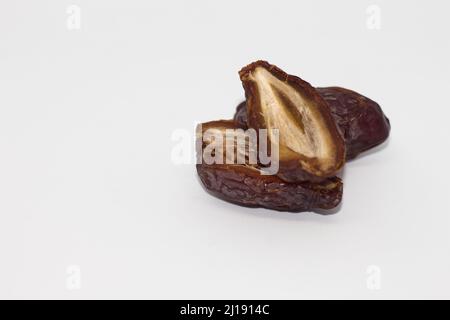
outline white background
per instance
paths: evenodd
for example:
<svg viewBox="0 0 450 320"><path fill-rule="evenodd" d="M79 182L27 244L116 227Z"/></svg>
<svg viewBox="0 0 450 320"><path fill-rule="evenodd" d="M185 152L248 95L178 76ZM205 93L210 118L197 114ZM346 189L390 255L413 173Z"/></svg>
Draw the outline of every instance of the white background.
<svg viewBox="0 0 450 320"><path fill-rule="evenodd" d="M1 2L0 9L0 298L269 298L450 298L450 169L449 137L450 7L446 1L157 1L18 0ZM392 131L389 143L347 165L345 173L345 200L337 215L292 214L237 207L214 198L205 193L197 180L193 164L175 166L170 157L176 142L170 138L176 129L193 131L194 122L230 118L244 94L237 73L242 66L257 59L265 59L317 86L338 85L354 89L379 102L391 121ZM73 3L81 8L81 30L67 29L67 7ZM381 8L381 28L375 31L367 26L369 4ZM371 264L380 272L380 290L369 285L375 273L366 273Z"/></svg>

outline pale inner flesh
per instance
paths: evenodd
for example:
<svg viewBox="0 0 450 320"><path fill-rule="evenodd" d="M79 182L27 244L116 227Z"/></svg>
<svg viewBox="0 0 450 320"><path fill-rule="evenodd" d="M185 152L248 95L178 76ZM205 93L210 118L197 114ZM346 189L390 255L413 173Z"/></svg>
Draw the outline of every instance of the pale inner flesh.
<svg viewBox="0 0 450 320"><path fill-rule="evenodd" d="M214 141L214 137L221 137L222 146L218 145L215 151L219 153L226 163L235 164L235 163L248 166L252 166L257 164L257 144L256 133L254 137L245 130L237 128L231 128L216 126L218 127L207 127L206 130L210 134L202 137L204 143L208 145Z"/></svg>
<svg viewBox="0 0 450 320"><path fill-rule="evenodd" d="M250 76L250 80L254 81L257 85L260 97L261 110L266 121L267 129L275 129L279 129L279 141L280 147L286 147L297 153L310 158L315 157L325 161L333 156L334 150L332 146L330 134L326 128L321 115L316 109L315 111L316 106L304 99L301 94L286 82L281 81L264 68L259 67L254 70Z"/></svg>

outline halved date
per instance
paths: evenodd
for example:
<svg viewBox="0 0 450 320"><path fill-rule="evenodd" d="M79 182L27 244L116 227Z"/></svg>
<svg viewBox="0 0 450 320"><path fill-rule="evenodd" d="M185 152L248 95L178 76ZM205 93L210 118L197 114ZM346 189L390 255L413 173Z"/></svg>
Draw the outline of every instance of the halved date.
<svg viewBox="0 0 450 320"><path fill-rule="evenodd" d="M279 151L279 170L278 174L283 180L291 182L302 181L319 181L327 177L333 176L342 168L345 161L345 146L327 104L310 84L295 76L289 75L277 67L264 61L257 61L243 68L239 73L245 91L247 104L247 123L249 127L258 130L267 129L269 133L269 142L277 144ZM278 130L278 137L273 137L273 129Z"/></svg>
<svg viewBox="0 0 450 320"><path fill-rule="evenodd" d="M229 148L229 145L236 147L236 139L245 132L241 130L236 130L233 136L231 129L242 129L236 125L233 120L219 120L202 124L197 137L200 141L202 156L205 150L211 151L222 164L212 163L208 164L204 162L197 165L197 171L204 188L213 195L228 202L249 207L259 207L281 211L299 212L304 211L312 211L322 209L331 209L335 207L342 201L343 185L341 179L337 177L324 178L319 182L300 182L292 183L284 181L276 175L263 175L259 166L248 162L249 158L247 152L251 150L250 141L245 139L244 158L247 161L242 164L224 164L227 160L236 159L237 151ZM221 136L220 140L226 142L225 144L216 144L217 136ZM323 215L331 212L317 211ZM213 149L208 148L213 145Z"/></svg>
<svg viewBox="0 0 450 320"><path fill-rule="evenodd" d="M345 142L346 150L346 159L349 160L356 158L359 154L372 148L386 141L390 133L390 122L383 112L380 106L374 101L354 91L339 87L324 87L316 89L323 99L326 101L339 130ZM236 109L234 120L237 125L243 127L247 126L247 110L246 103L244 100Z"/></svg>

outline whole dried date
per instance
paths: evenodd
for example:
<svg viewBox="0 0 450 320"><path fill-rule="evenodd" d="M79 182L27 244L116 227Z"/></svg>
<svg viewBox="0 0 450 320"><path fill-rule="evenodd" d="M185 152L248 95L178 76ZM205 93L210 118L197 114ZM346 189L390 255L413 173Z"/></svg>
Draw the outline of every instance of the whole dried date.
<svg viewBox="0 0 450 320"><path fill-rule="evenodd" d="M344 139L346 147L346 159L349 160L353 159L361 153L370 149L386 141L390 132L390 121L384 114L380 106L374 101L354 91L339 87L325 87L323 88L317 88L317 91L328 104L333 117L341 134ZM238 105L234 118L235 123L239 126L243 127L247 126L247 112L246 103L245 101Z"/></svg>
<svg viewBox="0 0 450 320"><path fill-rule="evenodd" d="M248 126L257 130L268 129L270 143L276 143L279 148L279 170L278 174L283 180L291 182L308 180L313 181L319 181L324 178L335 175L342 167L345 161L345 145L328 108L327 104L310 84L295 76L289 75L277 67L265 61L257 61L243 68L239 73L246 94ZM279 134L277 138L272 134L272 129L277 129Z"/></svg>

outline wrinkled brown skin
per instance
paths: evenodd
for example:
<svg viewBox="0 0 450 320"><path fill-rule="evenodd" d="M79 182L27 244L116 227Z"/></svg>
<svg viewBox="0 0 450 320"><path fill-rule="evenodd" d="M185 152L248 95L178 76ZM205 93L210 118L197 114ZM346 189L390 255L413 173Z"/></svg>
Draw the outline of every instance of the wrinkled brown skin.
<svg viewBox="0 0 450 320"><path fill-rule="evenodd" d="M291 183L285 182L276 176L262 176L256 169L242 165L215 165L197 164L197 171L204 188L211 194L219 198L228 202L247 207L258 207L280 211L296 212L313 211L322 214L335 213L331 211L321 211L332 209L338 206L341 201L343 192L343 185L341 180L337 177L328 178L320 183L303 182L295 183Z"/></svg>
<svg viewBox="0 0 450 320"><path fill-rule="evenodd" d="M346 147L346 159L350 160L355 158L361 153L377 146L386 141L390 133L390 124L389 120L384 114L380 106L372 100L354 91L348 89L337 87L325 87L323 88L317 88L317 91L328 104L333 117L341 134L344 139ZM236 125L243 127L247 126L247 113L246 102L244 101L238 105L234 118Z"/></svg>
<svg viewBox="0 0 450 320"><path fill-rule="evenodd" d="M361 153L370 149L386 141L390 133L390 124L389 120L384 114L380 106L372 100L354 91L338 87L317 88L320 94L328 104L337 125L346 143L346 149L347 159L353 159Z"/></svg>
<svg viewBox="0 0 450 320"><path fill-rule="evenodd" d="M343 139L329 110L325 101L309 83L296 76L290 75L274 65L272 65L265 61L260 60L243 67L239 73L245 91L247 106L247 126L257 130L262 129L267 129L267 125L261 110L258 88L252 81L247 81L247 76L258 67L264 68L281 81L285 82L299 92L322 116L324 125L333 139L336 157L334 160L334 167L326 172L319 169L318 158L310 158L306 159L311 167L315 168L314 172L310 172L301 166L300 161L306 158L300 156L298 159L284 159L280 152L278 176L285 181L292 182L307 181L318 182L328 177L335 176L342 168L345 162L345 145Z"/></svg>

